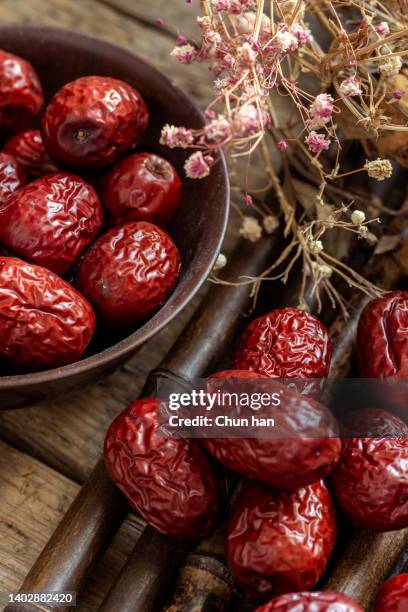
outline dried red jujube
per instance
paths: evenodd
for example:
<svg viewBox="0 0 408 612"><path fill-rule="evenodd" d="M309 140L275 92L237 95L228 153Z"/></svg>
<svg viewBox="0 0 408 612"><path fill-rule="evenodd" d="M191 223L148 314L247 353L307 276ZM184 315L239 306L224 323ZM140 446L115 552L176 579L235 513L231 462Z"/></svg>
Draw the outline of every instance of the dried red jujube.
<svg viewBox="0 0 408 612"><path fill-rule="evenodd" d="M59 173L40 178L14 193L0 209L0 241L15 254L34 263L46 267L59 274L64 274L76 261L83 251L94 239L102 226L103 214L99 199L94 189L79 177L71 174Z"/></svg>
<svg viewBox="0 0 408 612"><path fill-rule="evenodd" d="M82 356L92 337L95 329L95 317L92 307L75 289L52 272L41 267L27 263L15 258L0 257L0 354L7 358L13 364L34 369L59 367L75 362Z"/></svg>
<svg viewBox="0 0 408 612"><path fill-rule="evenodd" d="M0 207L9 195L26 185L27 180L25 172L23 168L16 159L17 158L3 152L0 155Z"/></svg>
<svg viewBox="0 0 408 612"><path fill-rule="evenodd" d="M332 347L327 330L319 320L311 314L295 308L288 307L275 310L251 322L244 334L234 360L234 368L241 370L247 369L258 372L272 378L324 378L328 376L332 351Z"/></svg>
<svg viewBox="0 0 408 612"><path fill-rule="evenodd" d="M378 531L386 531L408 527L408 426L396 417L381 410L366 409L350 415L350 424L356 437L344 438L342 442L342 451L340 460L332 475L332 481L337 502L347 517L357 526Z"/></svg>
<svg viewBox="0 0 408 612"><path fill-rule="evenodd" d="M243 489L232 510L228 524L227 545L227 559L233 576L241 586L254 595L265 597L271 595L311 589L321 578L333 549L336 537L336 523L333 503L325 484L321 481L293 491L281 491L270 489L260 484L250 483Z"/></svg>
<svg viewBox="0 0 408 612"><path fill-rule="evenodd" d="M105 460L110 476L114 482L126 496L131 506L151 525L160 531L169 535L191 539L198 539L210 534L220 517L222 502L222 481L210 459L201 449L197 441L181 438L170 438L159 432L160 422L158 415L158 399L146 398L137 401L118 416L111 425L106 436L104 451Z"/></svg>
<svg viewBox="0 0 408 612"><path fill-rule="evenodd" d="M384 585L381 587L376 596L373 607L373 612L406 612L408 609L408 573L404 573L393 577L386 581Z"/></svg>
<svg viewBox="0 0 408 612"><path fill-rule="evenodd" d="M229 469L263 482L273 487L286 488L297 488L316 482L330 473L339 459L341 450L341 441L336 435L337 423L329 411L322 405L311 399L306 399L296 391L288 388L281 393L282 385L268 379L267 387L261 385L259 390L280 398L279 406L275 407L269 406L256 411L256 418L274 417L276 432L272 430L269 436L262 425L258 438L255 426L251 428L251 437L227 437L205 438L201 440L209 452ZM210 379L238 379L241 391L244 386L243 379L265 379L269 377L248 371L230 370L215 374ZM240 409L238 406L228 410L221 408L221 413L238 419L249 414L249 408ZM237 382L233 383L225 390L233 393L237 391ZM216 406L211 413L217 415ZM248 392L254 391L253 385Z"/></svg>
<svg viewBox="0 0 408 612"><path fill-rule="evenodd" d="M63 86L53 97L45 110L42 123L42 131L45 147L52 157L62 164L78 168L97 168L106 166L115 161L120 154L133 147L138 143L148 123L148 111L145 103L139 92L128 84L120 80L103 76L84 76Z"/></svg>
<svg viewBox="0 0 408 612"><path fill-rule="evenodd" d="M31 176L36 178L48 174L54 173L59 171L59 169L53 160L49 156L45 149L42 137L39 130L32 129L21 132L10 138L6 143L4 147L4 152L13 155L16 159L25 169Z"/></svg>
<svg viewBox="0 0 408 612"><path fill-rule="evenodd" d="M168 298L177 280L180 270L180 258L178 250L172 239L165 231L154 225L146 222L131 222L110 230L93 244L80 263L77 280L78 288L90 301L105 324L115 328L128 328L141 322L161 306Z"/></svg>
<svg viewBox="0 0 408 612"><path fill-rule="evenodd" d="M151 153L136 153L118 162L108 174L101 181L100 195L103 202L110 213L116 225L131 221L146 221L160 225L168 225L172 219L181 202L181 181L174 167L166 159Z"/></svg>
<svg viewBox="0 0 408 612"><path fill-rule="evenodd" d="M357 348L360 375L365 378L408 377L408 292L397 291L392 292L381 298L375 299L368 303L361 314L358 327Z"/></svg>
<svg viewBox="0 0 408 612"><path fill-rule="evenodd" d="M44 100L41 84L37 74L33 67L29 62L22 58L2 50L0 50L0 131L7 131L16 130L22 128L34 117L39 113Z"/></svg>
<svg viewBox="0 0 408 612"><path fill-rule="evenodd" d="M323 592L310 592L290 593L276 597L266 604L258 608L255 612L364 612L362 607L352 599L344 594L325 591Z"/></svg>

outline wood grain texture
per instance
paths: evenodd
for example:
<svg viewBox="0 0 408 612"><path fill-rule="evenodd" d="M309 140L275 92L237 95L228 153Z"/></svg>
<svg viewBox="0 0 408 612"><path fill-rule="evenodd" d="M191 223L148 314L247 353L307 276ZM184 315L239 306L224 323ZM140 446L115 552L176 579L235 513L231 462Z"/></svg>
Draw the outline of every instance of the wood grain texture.
<svg viewBox="0 0 408 612"><path fill-rule="evenodd" d="M12 21L33 22L69 28L88 34L104 38L127 48L150 61L161 70L175 83L202 101L209 99L211 83L207 68L203 65L194 64L182 67L168 56L174 45L170 36L158 26L154 28L139 20L130 18L104 3L93 0L2 0L0 6L0 18L2 22ZM156 11L160 12L165 4L174 5L183 5L184 1L150 0L138 0L131 4L138 5L141 14L146 11L152 16ZM174 13L177 25L181 29L191 23L189 10L183 18L179 12Z"/></svg>
<svg viewBox="0 0 408 612"><path fill-rule="evenodd" d="M77 484L27 455L16 450L4 442L0 442L0 497L2 501L0 505L0 591L18 589L26 574L66 511L79 489ZM86 593L79 603L78 610L85 612L96 610L140 535L143 525L135 516L129 516L119 531L110 548L94 568L87 579Z"/></svg>

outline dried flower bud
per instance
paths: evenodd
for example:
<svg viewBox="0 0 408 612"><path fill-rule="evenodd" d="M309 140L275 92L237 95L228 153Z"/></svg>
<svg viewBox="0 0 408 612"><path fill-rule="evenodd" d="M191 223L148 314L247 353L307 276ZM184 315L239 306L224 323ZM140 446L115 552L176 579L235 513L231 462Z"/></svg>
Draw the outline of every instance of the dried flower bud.
<svg viewBox="0 0 408 612"><path fill-rule="evenodd" d="M331 95L323 93L317 96L313 102L310 107L310 113L311 117L315 118L326 119L330 119L333 113L334 107L334 101Z"/></svg>
<svg viewBox="0 0 408 612"><path fill-rule="evenodd" d="M340 85L340 89L341 93L345 95L350 97L357 96L362 94L362 89L360 80L356 76L352 76L342 81Z"/></svg>
<svg viewBox="0 0 408 612"><path fill-rule="evenodd" d="M358 226L362 225L365 221L366 220L366 216L364 212L359 210L354 210L351 216L351 220L353 224Z"/></svg>
<svg viewBox="0 0 408 612"><path fill-rule="evenodd" d="M280 140L277 144L278 149L282 152L284 152L288 147L288 145L286 141L284 140Z"/></svg>
<svg viewBox="0 0 408 612"><path fill-rule="evenodd" d="M319 134L314 130L306 137L305 142L308 146L310 151L317 154L324 150L328 150L330 146L330 141L326 138L324 134Z"/></svg>
<svg viewBox="0 0 408 612"><path fill-rule="evenodd" d="M390 33L390 28L388 22L384 21L383 21L379 23L376 28L376 32L381 35L386 35Z"/></svg>
<svg viewBox="0 0 408 612"><path fill-rule="evenodd" d="M241 227L239 231L240 235L251 242L257 242L260 238L262 234L262 228L257 220L253 217L245 216L242 223Z"/></svg>
<svg viewBox="0 0 408 612"><path fill-rule="evenodd" d="M211 162L213 162L209 155L204 157L201 151L197 151L187 158L185 162L184 167L186 174L188 178L196 179L200 179L205 177L209 175L210 171Z"/></svg>
<svg viewBox="0 0 408 612"><path fill-rule="evenodd" d="M314 255L316 255L320 254L323 250L323 245L321 241L319 240L310 240L308 244L310 252Z"/></svg>
<svg viewBox="0 0 408 612"><path fill-rule="evenodd" d="M379 69L380 73L388 77L397 75L400 71L403 64L401 56L388 56L390 57L385 56L383 61L379 65Z"/></svg>
<svg viewBox="0 0 408 612"><path fill-rule="evenodd" d="M263 218L263 227L266 233L270 235L271 234L279 227L279 222L278 218L274 215L268 215Z"/></svg>
<svg viewBox="0 0 408 612"><path fill-rule="evenodd" d="M227 262L227 260L226 256L222 253L221 252L218 256L213 268L213 272L215 272L222 269L226 266Z"/></svg>
<svg viewBox="0 0 408 612"><path fill-rule="evenodd" d="M191 130L183 127L177 127L173 125L166 124L162 129L161 133L160 144L161 144L170 148L180 147L181 148L188 148L194 141L194 136Z"/></svg>
<svg viewBox="0 0 408 612"><path fill-rule="evenodd" d="M197 53L196 49L190 44L186 44L181 46L177 46L171 51L170 55L176 59L179 63L184 64L190 64L196 59Z"/></svg>
<svg viewBox="0 0 408 612"><path fill-rule="evenodd" d="M379 159L371 161L366 161L364 168L368 173L368 177L381 181L392 176L393 170L391 162L386 159L377 158Z"/></svg>
<svg viewBox="0 0 408 612"><path fill-rule="evenodd" d="M251 45L246 41L242 46L238 47L237 52L239 59L246 64L252 66L255 64L257 53L252 49Z"/></svg>

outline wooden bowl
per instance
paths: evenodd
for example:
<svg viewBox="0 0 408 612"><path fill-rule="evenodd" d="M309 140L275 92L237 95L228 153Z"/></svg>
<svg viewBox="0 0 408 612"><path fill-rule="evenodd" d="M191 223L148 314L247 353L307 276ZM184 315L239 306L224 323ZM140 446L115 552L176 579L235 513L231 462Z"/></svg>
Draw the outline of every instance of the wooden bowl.
<svg viewBox="0 0 408 612"><path fill-rule="evenodd" d="M182 274L177 286L166 304L149 320L128 337L118 337L99 330L87 354L80 361L65 367L39 372L23 372L16 369L4 370L7 366L1 363L4 376L0 376L0 409L22 406L90 382L112 370L127 359L144 343L171 321L193 297L208 276L219 251L226 228L229 205L229 188L225 162L222 158L213 168L209 177L202 180L184 180L183 202L170 231L180 251L182 259ZM183 163L189 152L164 148L159 145L159 137L162 126L167 123L192 127L203 126L203 117L191 99L148 63L115 45L70 31L33 25L8 24L0 26L0 48L26 58L38 71L48 100L63 84L85 75L104 75L122 79L136 87L146 100L150 113L150 124L141 148L152 149L169 159L183 176Z"/></svg>

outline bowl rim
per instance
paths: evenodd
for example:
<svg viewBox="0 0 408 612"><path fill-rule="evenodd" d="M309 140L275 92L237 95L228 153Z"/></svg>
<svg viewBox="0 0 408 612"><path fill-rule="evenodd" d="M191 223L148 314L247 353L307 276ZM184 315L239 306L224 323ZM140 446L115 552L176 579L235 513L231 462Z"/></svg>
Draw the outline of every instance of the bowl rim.
<svg viewBox="0 0 408 612"><path fill-rule="evenodd" d="M225 193L224 212L214 250L207 263L196 279L193 289L177 303L153 329L144 330L145 325L150 322L165 308L166 304L150 319L140 328L122 340L100 352L68 365L42 371L23 374L0 376L0 391L13 390L24 387L40 385L44 383L50 383L83 374L92 370L97 367L108 366L110 362L114 364L130 355L158 333L175 318L191 301L203 285L212 269L220 251L227 228L230 206L230 186L227 166L224 154L221 152L219 162L216 164L221 166L220 179L221 183L220 187ZM27 23L10 22L0 25L0 32L11 31L32 31L39 35L53 34L55 36L69 34L71 38L79 41L97 44L138 62L143 65L152 73L158 76L187 101L191 107L204 122L204 115L195 100L187 93L173 82L157 68L135 53L119 45L98 37L84 34L65 28ZM137 333L138 337L134 338Z"/></svg>

